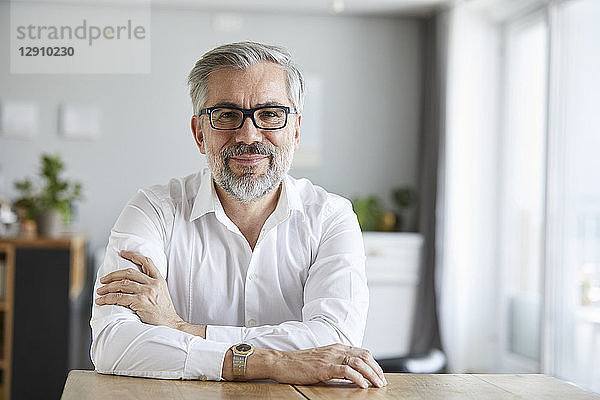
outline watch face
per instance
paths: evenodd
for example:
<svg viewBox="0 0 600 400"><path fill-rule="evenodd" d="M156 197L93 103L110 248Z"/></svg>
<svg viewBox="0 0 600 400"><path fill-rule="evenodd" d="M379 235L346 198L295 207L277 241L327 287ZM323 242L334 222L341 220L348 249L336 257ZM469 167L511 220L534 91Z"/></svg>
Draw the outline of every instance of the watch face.
<svg viewBox="0 0 600 400"><path fill-rule="evenodd" d="M245 354L250 352L253 348L252 346L248 344L242 343L243 344L238 344L235 348L236 353L238 353Z"/></svg>

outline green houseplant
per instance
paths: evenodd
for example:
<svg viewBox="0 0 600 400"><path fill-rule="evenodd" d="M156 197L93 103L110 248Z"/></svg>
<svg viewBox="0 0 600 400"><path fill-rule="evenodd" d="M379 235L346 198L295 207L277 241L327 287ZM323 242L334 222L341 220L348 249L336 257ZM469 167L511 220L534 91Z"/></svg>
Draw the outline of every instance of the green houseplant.
<svg viewBox="0 0 600 400"><path fill-rule="evenodd" d="M372 231L377 230L380 224L383 213L383 210L377 197L373 196L366 197L357 197L352 200L353 208L358 218L359 224L363 231Z"/></svg>
<svg viewBox="0 0 600 400"><path fill-rule="evenodd" d="M369 196L365 197L357 197L352 200L353 208L356 214L362 231L392 231L396 222L394 214L385 211L380 202L380 199L376 196Z"/></svg>
<svg viewBox="0 0 600 400"><path fill-rule="evenodd" d="M42 236L56 237L60 233L61 219L65 222L70 220L71 202L81 199L82 183L65 180L60 176L64 169L64 165L59 155L42 154L42 166L39 174L40 184L36 185L32 179L28 178L15 182L16 189L20 191L20 195L15 204L20 211L23 220L33 220L37 222L38 233Z"/></svg>
<svg viewBox="0 0 600 400"><path fill-rule="evenodd" d="M396 207L398 210L397 218L398 230L403 231L409 231L413 229L412 213L417 202L417 194L415 190L409 186L402 186L404 187L399 187L392 190L392 198Z"/></svg>

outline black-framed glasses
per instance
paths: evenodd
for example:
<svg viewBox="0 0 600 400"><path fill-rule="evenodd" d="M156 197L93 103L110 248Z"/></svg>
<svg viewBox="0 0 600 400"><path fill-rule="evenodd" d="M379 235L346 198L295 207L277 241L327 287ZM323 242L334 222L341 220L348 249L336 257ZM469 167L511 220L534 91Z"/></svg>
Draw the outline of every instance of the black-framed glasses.
<svg viewBox="0 0 600 400"><path fill-rule="evenodd" d="M236 107L227 107L220 106L216 107L205 108L201 110L199 115L208 114L211 126L214 130L235 130L242 127L247 117L251 118L256 128L266 130L277 130L285 127L287 123L288 115L296 113L296 110L285 106L266 106L249 109L245 109Z"/></svg>

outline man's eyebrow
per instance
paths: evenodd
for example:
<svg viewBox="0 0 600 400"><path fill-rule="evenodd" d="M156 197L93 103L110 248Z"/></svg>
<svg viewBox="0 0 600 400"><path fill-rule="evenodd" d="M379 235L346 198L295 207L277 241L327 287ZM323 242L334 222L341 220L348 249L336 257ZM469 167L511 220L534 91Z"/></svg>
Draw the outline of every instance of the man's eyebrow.
<svg viewBox="0 0 600 400"><path fill-rule="evenodd" d="M231 107L240 108L238 104L231 102L221 101L223 102L219 102L213 105L212 107Z"/></svg>
<svg viewBox="0 0 600 400"><path fill-rule="evenodd" d="M275 106L284 106L286 105L282 103L277 101L269 101L267 102L255 104L257 105L254 107L258 107Z"/></svg>
<svg viewBox="0 0 600 400"><path fill-rule="evenodd" d="M253 108L265 107L272 106L286 106L286 105L278 101L269 101L265 102L256 104ZM239 104L231 102L223 101L222 102L218 102L214 105L211 107L227 107L242 108Z"/></svg>

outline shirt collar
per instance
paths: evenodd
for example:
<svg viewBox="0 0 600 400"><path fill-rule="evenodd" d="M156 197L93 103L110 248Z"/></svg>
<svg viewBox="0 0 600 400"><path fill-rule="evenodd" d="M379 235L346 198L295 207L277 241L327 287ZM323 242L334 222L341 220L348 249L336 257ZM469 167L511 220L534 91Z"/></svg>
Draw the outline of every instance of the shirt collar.
<svg viewBox="0 0 600 400"><path fill-rule="evenodd" d="M280 196L279 203L285 201L287 205L288 211L290 213L295 210L298 211L302 214L303 220L306 216L303 204L298 189L294 183L294 181L287 173L283 181L282 192Z"/></svg>
<svg viewBox="0 0 600 400"><path fill-rule="evenodd" d="M213 183L212 175L207 167L199 172L200 184L199 188L198 188L189 220L192 221L208 213L215 211L215 204L214 199L218 200Z"/></svg>
<svg viewBox="0 0 600 400"><path fill-rule="evenodd" d="M217 205L221 207L214 185L212 175L208 168L203 170L199 173L201 182L196 195L189 220L192 221L208 213L216 211ZM304 221L305 215L304 209L300 195L294 183L293 179L286 174L283 180L282 190L276 208L277 209L273 212L285 217L293 211L300 211Z"/></svg>

